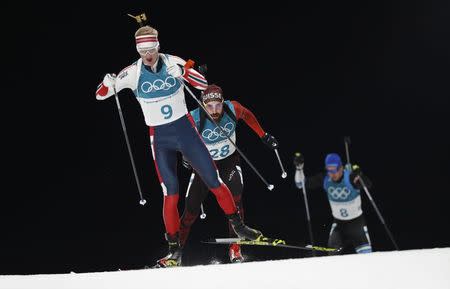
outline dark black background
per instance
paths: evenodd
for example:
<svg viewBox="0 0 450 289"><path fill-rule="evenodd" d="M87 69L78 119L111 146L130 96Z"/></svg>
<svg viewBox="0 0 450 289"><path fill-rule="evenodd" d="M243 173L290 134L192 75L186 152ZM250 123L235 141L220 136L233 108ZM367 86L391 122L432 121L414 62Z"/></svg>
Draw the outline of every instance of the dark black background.
<svg viewBox="0 0 450 289"><path fill-rule="evenodd" d="M265 234L303 243L308 240L303 197L294 185L292 158L295 151L302 151L306 158L306 175L322 170L324 156L331 151L345 156L343 137L348 135L352 137L351 157L373 181L372 193L401 249L449 247L448 226L449 135L448 130L450 61L448 29L449 3L444 1L378 1L369 3L334 1L256 4L221 2L176 4L151 1L130 1L119 3L92 2L45 4L6 3L2 45L12 51L3 54L4 80L2 97L3 159L0 273L7 274L81 272L136 268L152 263L166 252L161 212L162 196L151 158L148 131L139 107L130 91L121 91L121 101L140 179L148 205L141 207L114 98L101 102L95 100L96 86L107 72L117 72L137 59L133 35L138 25L125 14L146 12L152 25L160 31L161 51L209 65L208 82L221 85L228 99L238 100L255 113L263 127L279 140L281 156L290 175L283 181L275 156L244 123L238 129L238 145L276 189L270 193L247 165L243 163L245 186L244 199L247 223L262 230ZM220 258L225 251L198 243L204 238L226 235L227 225L211 195L206 202L207 220L195 223L186 254L186 263L205 263L214 255ZM309 194L314 233L318 243L325 245L331 219L330 209L324 192L316 191ZM386 251L394 249L366 196L362 199L375 251ZM302 257L303 253L290 250L258 248L245 251L256 259ZM180 168L181 195L186 188L188 173ZM188 108L195 108L194 102L187 96Z"/></svg>

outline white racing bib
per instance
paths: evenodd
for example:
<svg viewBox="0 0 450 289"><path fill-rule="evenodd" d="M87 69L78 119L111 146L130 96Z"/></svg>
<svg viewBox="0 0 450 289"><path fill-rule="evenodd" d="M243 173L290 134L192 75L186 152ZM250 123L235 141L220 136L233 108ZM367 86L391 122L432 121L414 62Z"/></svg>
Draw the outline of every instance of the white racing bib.
<svg viewBox="0 0 450 289"><path fill-rule="evenodd" d="M137 98L138 102L139 102L143 112L146 124L149 126L155 126L169 123L174 121L180 118L188 113L186 106L184 93L183 91L183 87L180 87L174 94L169 96L158 98Z"/></svg>
<svg viewBox="0 0 450 289"><path fill-rule="evenodd" d="M329 200L330 205L332 212L333 217L339 220L351 220L356 218L362 215L361 201L361 197L358 195L357 197L350 201L344 202L335 202L331 200Z"/></svg>
<svg viewBox="0 0 450 289"><path fill-rule="evenodd" d="M205 143L210 153L213 160L220 160L225 158L229 156L235 152L235 146L227 139L223 139L222 141L211 143ZM214 131L210 130L206 129L208 130L204 130L202 134L203 138L211 138L215 137L214 133L216 133ZM236 143L236 135L235 130L230 137L233 142ZM217 127L216 130L218 131Z"/></svg>

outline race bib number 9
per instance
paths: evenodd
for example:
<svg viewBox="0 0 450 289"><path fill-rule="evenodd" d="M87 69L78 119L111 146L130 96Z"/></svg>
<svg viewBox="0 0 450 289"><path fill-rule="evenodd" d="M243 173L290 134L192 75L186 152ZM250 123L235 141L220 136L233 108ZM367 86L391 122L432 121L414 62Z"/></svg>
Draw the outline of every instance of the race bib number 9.
<svg viewBox="0 0 450 289"><path fill-rule="evenodd" d="M163 105L161 108L161 112L164 116L164 119L170 119L172 117L173 113L172 107L169 105Z"/></svg>
<svg viewBox="0 0 450 289"><path fill-rule="evenodd" d="M184 95L183 93L176 93L175 95L158 100L152 99L137 98L140 104L144 114L145 120L147 125L152 126L160 125L169 123L174 121L180 118L188 113L185 102Z"/></svg>

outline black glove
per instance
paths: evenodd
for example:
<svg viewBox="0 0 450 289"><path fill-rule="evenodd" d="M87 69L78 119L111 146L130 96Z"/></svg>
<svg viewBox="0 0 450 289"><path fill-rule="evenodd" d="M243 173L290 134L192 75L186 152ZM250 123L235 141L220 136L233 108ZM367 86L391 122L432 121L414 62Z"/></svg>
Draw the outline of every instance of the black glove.
<svg viewBox="0 0 450 289"><path fill-rule="evenodd" d="M203 64L203 65L198 66L198 72L204 76L205 78L206 76L207 68L207 64Z"/></svg>
<svg viewBox="0 0 450 289"><path fill-rule="evenodd" d="M278 143L276 139L271 135L267 133L265 133L263 137L261 139L264 144L266 144L269 148L273 149L277 149L278 147Z"/></svg>
<svg viewBox="0 0 450 289"><path fill-rule="evenodd" d="M362 185L359 180L362 179L362 172L360 168L357 164L353 164L352 166L351 164L351 170L350 179L357 189L362 189Z"/></svg>
<svg viewBox="0 0 450 289"><path fill-rule="evenodd" d="M293 162L296 168L299 169L303 169L304 163L304 158L302 154L298 152L296 152L294 156L294 158Z"/></svg>
<svg viewBox="0 0 450 289"><path fill-rule="evenodd" d="M182 163L183 167L184 167L189 170L192 170L192 167L188 161L183 157L182 159Z"/></svg>

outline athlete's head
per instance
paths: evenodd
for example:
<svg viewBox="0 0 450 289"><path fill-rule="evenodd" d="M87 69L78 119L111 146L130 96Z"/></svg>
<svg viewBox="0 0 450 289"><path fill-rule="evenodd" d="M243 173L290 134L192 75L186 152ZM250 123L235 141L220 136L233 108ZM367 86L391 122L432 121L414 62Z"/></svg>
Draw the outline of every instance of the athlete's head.
<svg viewBox="0 0 450 289"><path fill-rule="evenodd" d="M327 172L327 173L333 181L337 181L342 178L343 172L343 168L341 159L339 155L335 153L331 153L326 156L325 161L325 168Z"/></svg>
<svg viewBox="0 0 450 289"><path fill-rule="evenodd" d="M219 120L223 113L223 103L224 101L222 89L218 86L213 84L207 87L201 94L201 99L203 103L204 106L208 112L213 118L215 120Z"/></svg>
<svg viewBox="0 0 450 289"><path fill-rule="evenodd" d="M143 26L136 31L135 36L136 44L136 48L142 59L145 65L151 66L155 64L159 56L158 51L159 51L158 32L157 30L149 26Z"/></svg>

